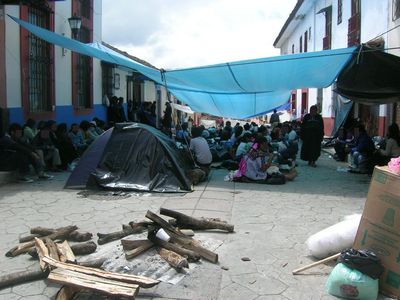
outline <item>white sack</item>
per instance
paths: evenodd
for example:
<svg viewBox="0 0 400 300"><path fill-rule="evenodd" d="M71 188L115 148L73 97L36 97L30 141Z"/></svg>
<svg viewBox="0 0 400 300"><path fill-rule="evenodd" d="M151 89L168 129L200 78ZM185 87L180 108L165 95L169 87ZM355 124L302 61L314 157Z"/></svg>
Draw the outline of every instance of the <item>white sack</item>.
<svg viewBox="0 0 400 300"><path fill-rule="evenodd" d="M345 217L344 221L342 221L321 231L316 233L308 238L306 242L308 248L312 256L321 259L340 252L348 248L351 248L353 245L359 224L361 219L361 214L356 214L349 216Z"/></svg>

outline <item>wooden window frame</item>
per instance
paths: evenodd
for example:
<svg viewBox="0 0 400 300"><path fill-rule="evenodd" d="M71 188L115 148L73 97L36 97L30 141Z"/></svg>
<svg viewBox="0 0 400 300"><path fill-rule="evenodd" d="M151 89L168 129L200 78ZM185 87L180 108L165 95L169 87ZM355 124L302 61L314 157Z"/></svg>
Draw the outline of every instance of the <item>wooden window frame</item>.
<svg viewBox="0 0 400 300"><path fill-rule="evenodd" d="M21 79L21 99L23 115L25 119L32 118L36 120L50 119L54 119L55 115L54 109L55 105L55 75L54 52L54 45L49 43L49 57L50 61L49 74L49 90L47 91L49 99L47 111L35 112L31 112L30 106L29 91L29 32L21 26L20 29L20 57ZM46 29L54 32L55 25L54 18L55 18L54 13L55 4L49 2L47 6L42 9L47 10L49 21L49 28ZM25 5L20 5L20 18L25 21L29 22L29 6ZM40 9L39 7L35 7L35 9Z"/></svg>

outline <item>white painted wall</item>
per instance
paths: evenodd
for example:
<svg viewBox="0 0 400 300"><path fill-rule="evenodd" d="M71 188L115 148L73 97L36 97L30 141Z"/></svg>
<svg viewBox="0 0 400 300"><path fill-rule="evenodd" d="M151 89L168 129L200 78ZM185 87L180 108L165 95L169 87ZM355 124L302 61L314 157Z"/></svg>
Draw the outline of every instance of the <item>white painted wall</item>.
<svg viewBox="0 0 400 300"><path fill-rule="evenodd" d="M20 30L19 25L10 18L6 16L5 19L5 28L6 50L5 56L6 62L7 93L7 107L12 108L21 107L22 100L21 97L21 80L20 59ZM5 15L9 14L10 15L19 18L19 6L9 5L5 5Z"/></svg>
<svg viewBox="0 0 400 300"><path fill-rule="evenodd" d="M400 27L395 29L384 35L387 41L387 47L390 48L399 47L400 45ZM388 0L388 20L389 28L387 29L395 28L395 27L400 25L400 18L396 20L393 20L392 17L393 8L392 5L392 0ZM400 49L392 49L388 51L388 52L395 55L400 56Z"/></svg>
<svg viewBox="0 0 400 300"><path fill-rule="evenodd" d="M94 105L102 103L102 76L101 61L97 59L93 59L93 101ZM102 0L93 0L93 42L102 42ZM121 97L124 97L126 103L126 73L124 76L120 75L121 84L125 85L124 91L125 91L124 95L121 95Z"/></svg>
<svg viewBox="0 0 400 300"><path fill-rule="evenodd" d="M72 105L72 86L71 51L60 47L55 45L55 102L57 106L63 106ZM55 33L64 35L67 37L71 38L71 32L69 24L68 19L71 15L71 3L67 1L56 2L55 9Z"/></svg>
<svg viewBox="0 0 400 300"><path fill-rule="evenodd" d="M143 98L142 98L144 102L151 102L156 101L156 87L154 82L150 81L144 81L142 90L144 91Z"/></svg>

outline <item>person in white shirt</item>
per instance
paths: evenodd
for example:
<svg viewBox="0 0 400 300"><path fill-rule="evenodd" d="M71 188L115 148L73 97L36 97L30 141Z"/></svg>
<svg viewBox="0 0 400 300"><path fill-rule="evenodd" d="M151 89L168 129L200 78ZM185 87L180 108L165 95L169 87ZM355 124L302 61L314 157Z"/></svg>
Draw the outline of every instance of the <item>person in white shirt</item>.
<svg viewBox="0 0 400 300"><path fill-rule="evenodd" d="M210 167L212 160L212 155L206 139L202 137L202 132L204 130L200 127L193 127L191 132L192 136L192 138L190 142L190 150L194 155L195 161L198 166L208 175Z"/></svg>

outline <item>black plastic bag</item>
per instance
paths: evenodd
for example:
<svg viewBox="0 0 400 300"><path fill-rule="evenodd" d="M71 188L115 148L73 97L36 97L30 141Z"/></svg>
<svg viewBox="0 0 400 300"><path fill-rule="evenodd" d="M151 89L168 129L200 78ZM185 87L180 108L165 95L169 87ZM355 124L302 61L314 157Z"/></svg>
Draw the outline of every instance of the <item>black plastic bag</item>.
<svg viewBox="0 0 400 300"><path fill-rule="evenodd" d="M339 255L338 261L344 264L349 268L357 270L370 277L374 279L378 279L383 272L384 268L381 263L379 258L377 257L375 253L369 250L364 249L358 250L352 248L342 251L340 257Z"/></svg>

